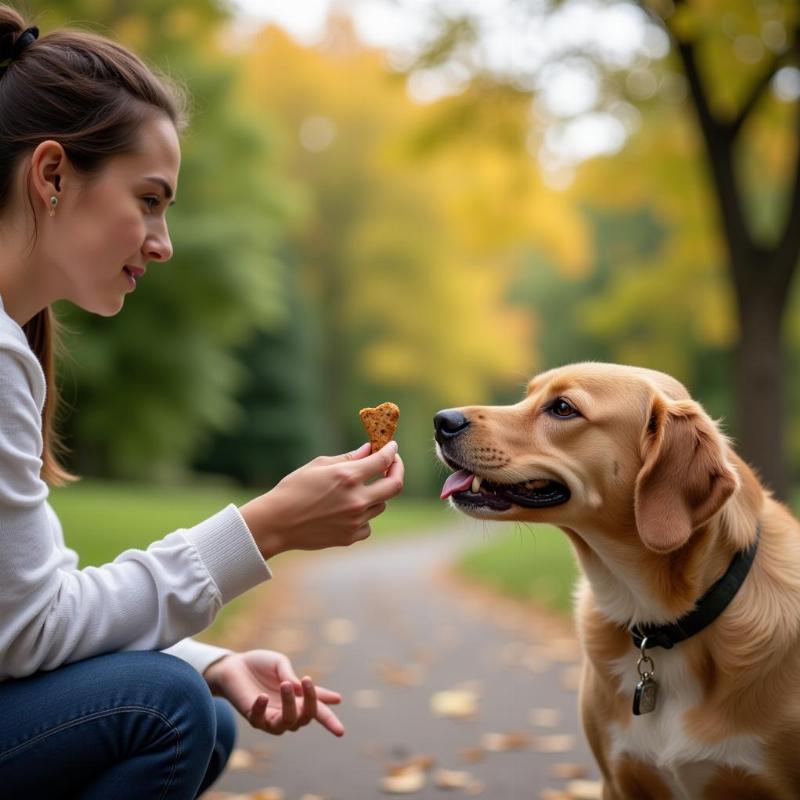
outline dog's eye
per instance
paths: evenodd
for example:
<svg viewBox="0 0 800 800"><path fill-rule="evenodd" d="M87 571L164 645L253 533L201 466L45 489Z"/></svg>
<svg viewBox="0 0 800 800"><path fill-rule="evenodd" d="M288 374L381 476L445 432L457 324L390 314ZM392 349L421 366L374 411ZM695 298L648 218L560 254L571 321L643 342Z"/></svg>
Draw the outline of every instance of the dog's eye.
<svg viewBox="0 0 800 800"><path fill-rule="evenodd" d="M549 409L552 414L559 417L565 418L574 416L578 414L577 410L570 402L563 398L557 398L551 405Z"/></svg>

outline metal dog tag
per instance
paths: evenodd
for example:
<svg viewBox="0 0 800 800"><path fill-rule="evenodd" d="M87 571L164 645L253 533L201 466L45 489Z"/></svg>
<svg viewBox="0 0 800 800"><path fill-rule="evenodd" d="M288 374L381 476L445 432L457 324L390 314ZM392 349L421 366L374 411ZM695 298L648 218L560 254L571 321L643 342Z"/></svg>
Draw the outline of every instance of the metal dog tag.
<svg viewBox="0 0 800 800"><path fill-rule="evenodd" d="M637 685L634 693L633 702L633 715L642 715L652 712L656 707L658 688L658 684L652 679L651 674L646 672L642 675L642 679Z"/></svg>

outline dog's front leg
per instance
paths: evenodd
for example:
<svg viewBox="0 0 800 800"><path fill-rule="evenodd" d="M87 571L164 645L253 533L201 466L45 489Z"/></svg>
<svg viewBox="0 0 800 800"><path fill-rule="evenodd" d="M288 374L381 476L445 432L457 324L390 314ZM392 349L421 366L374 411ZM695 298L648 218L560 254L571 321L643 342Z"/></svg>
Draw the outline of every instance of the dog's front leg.
<svg viewBox="0 0 800 800"><path fill-rule="evenodd" d="M607 702L607 698L595 669L588 660L584 658L579 698L582 726L595 759L602 776L603 793L602 800L622 800L615 791L610 766L608 762L609 736L606 727L609 716L604 717L600 710Z"/></svg>

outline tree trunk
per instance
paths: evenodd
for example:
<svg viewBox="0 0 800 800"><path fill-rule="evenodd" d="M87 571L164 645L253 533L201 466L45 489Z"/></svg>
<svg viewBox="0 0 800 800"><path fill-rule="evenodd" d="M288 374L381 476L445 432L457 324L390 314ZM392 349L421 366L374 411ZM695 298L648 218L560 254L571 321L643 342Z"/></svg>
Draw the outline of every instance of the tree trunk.
<svg viewBox="0 0 800 800"><path fill-rule="evenodd" d="M786 366L781 331L786 298L779 288L767 281L758 281L758 269L752 264L747 273L754 278L743 285L737 285L738 311L740 330L735 356L735 379L737 402L739 441L737 450L748 463L755 468L764 483L782 500L788 499L789 491L789 476L786 462L783 435L785 412L785 374Z"/></svg>
<svg viewBox="0 0 800 800"><path fill-rule="evenodd" d="M671 32L685 71L707 155L722 233L729 257L729 271L736 290L738 310L739 336L735 354L735 383L738 413L737 426L740 436L739 452L757 470L765 484L782 500L788 499L790 481L783 440L785 404L784 393L785 360L781 337L783 317L800 247L800 161L796 164L794 179L790 192L786 224L775 246L768 249L757 245L751 235L734 169L734 147L744 123L753 110L780 62L780 57L762 74L737 117L723 121L713 115L695 57L695 42L682 40Z"/></svg>

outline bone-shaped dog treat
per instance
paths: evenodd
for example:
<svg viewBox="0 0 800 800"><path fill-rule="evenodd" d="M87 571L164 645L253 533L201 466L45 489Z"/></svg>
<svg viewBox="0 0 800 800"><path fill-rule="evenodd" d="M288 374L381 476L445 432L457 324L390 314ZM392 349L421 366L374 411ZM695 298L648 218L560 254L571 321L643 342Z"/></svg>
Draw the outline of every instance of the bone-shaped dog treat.
<svg viewBox="0 0 800 800"><path fill-rule="evenodd" d="M400 414L398 406L390 402L385 402L374 408L363 408L358 412L363 425L369 437L371 445L371 452L375 452L384 446L392 439L398 423Z"/></svg>

